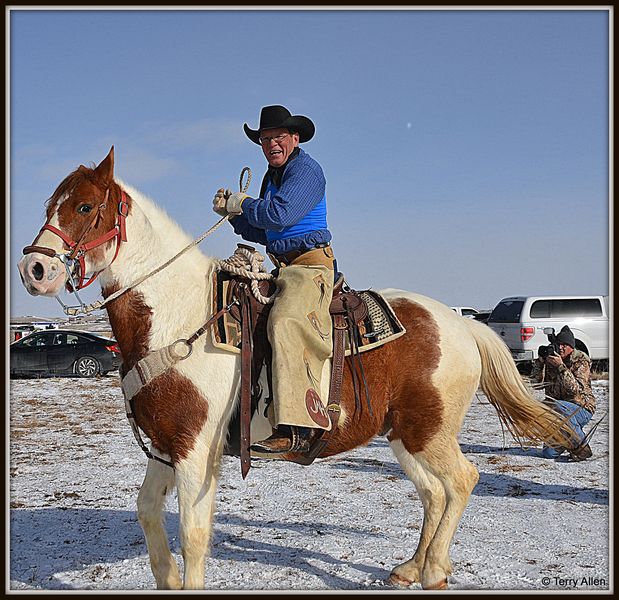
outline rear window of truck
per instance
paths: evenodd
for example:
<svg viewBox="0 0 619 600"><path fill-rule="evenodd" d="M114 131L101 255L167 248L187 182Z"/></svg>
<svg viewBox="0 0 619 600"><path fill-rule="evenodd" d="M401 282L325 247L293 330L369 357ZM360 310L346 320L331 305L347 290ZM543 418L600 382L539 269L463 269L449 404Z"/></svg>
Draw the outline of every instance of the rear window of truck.
<svg viewBox="0 0 619 600"><path fill-rule="evenodd" d="M521 300L503 300L493 310L487 322L504 323L519 323L524 302Z"/></svg>
<svg viewBox="0 0 619 600"><path fill-rule="evenodd" d="M554 300L538 300L531 305L530 318L560 318L591 317L602 316L602 309L599 299L556 299Z"/></svg>

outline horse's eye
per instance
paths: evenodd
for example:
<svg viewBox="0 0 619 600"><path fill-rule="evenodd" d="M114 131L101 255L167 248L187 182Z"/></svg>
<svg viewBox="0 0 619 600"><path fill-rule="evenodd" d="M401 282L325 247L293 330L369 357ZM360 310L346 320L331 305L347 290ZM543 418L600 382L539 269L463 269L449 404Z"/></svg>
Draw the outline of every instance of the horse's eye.
<svg viewBox="0 0 619 600"><path fill-rule="evenodd" d="M91 212L92 208L93 208L92 205L86 204L82 204L84 205L79 206L77 210L79 213L86 214L90 212Z"/></svg>

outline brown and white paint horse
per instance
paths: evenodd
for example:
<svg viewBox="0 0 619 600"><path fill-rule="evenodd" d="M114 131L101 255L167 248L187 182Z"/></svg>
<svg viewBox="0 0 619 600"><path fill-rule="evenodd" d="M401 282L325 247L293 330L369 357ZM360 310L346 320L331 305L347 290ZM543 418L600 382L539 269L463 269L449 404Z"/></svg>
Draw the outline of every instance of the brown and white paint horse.
<svg viewBox="0 0 619 600"><path fill-rule="evenodd" d="M373 406L372 413L356 410L350 371L344 377L341 421L323 456L331 456L367 443L376 435L386 435L401 466L416 486L425 512L418 546L410 560L393 568L389 582L400 587L419 581L425 589L445 589L452 567L448 549L479 473L460 451L457 436L474 393L480 385L514 435L551 444L565 444L571 434L561 419L528 393L503 342L485 325L460 317L443 304L421 295L393 290L384 292L408 332L397 340L362 355ZM150 459L137 501L137 515L145 535L152 569L158 588L203 589L205 561L209 548L220 459L226 442L227 427L237 401L240 376L240 360L236 354L214 348L208 335L201 337L190 356L143 388L134 398L137 423L150 439L153 452L173 462L174 469ZM72 256L80 265L78 279L97 273L104 297L131 284L172 257L191 241L161 209L134 189L114 179L114 148L95 169L81 166L62 181L47 203L47 222L18 265L24 285L32 295L57 296L67 283L67 271L60 257ZM211 280L217 262L193 248L164 270L106 305L110 322L122 352L126 371L151 350L162 348L198 329L211 316L212 298ZM163 524L163 499L177 485L184 578L170 552Z"/></svg>

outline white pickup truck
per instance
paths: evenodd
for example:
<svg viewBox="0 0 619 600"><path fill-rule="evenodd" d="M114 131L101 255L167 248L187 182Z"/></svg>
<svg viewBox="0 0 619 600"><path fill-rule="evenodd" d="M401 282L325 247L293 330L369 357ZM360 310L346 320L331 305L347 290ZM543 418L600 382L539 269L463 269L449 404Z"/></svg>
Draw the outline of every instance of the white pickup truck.
<svg viewBox="0 0 619 600"><path fill-rule="evenodd" d="M459 315L465 317L470 318L474 318L474 315L480 312L476 309L471 307L449 307L453 310Z"/></svg>
<svg viewBox="0 0 619 600"><path fill-rule="evenodd" d="M609 311L608 296L515 296L502 299L493 310L488 319L487 323L505 342L510 349L515 362L536 360L538 353L538 348L549 343L543 328L553 327L557 334L564 325L568 325L574 334L576 342L576 348L588 354L592 360L609 360Z"/></svg>

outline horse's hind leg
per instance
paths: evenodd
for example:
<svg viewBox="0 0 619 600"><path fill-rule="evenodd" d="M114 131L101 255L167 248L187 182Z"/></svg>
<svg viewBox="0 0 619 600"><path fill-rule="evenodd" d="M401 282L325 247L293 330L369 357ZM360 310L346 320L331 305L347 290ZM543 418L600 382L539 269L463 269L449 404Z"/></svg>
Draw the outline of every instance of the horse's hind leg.
<svg viewBox="0 0 619 600"><path fill-rule="evenodd" d="M449 549L454 534L471 493L479 478L478 470L464 456L455 437L437 436L420 452L413 456L409 454L409 462L399 456L399 461L413 463L413 459L425 474L432 491L438 488L433 484L436 479L442 486L444 495L438 495L439 508L444 507L433 535L427 546L421 576L421 584L424 589L441 589L447 587L447 578L452 568L449 556ZM424 511L428 516L428 536L430 533L430 523L433 528L439 511L431 506L435 501L431 494L426 491L425 496L430 509L426 509L424 504ZM417 478L423 481L423 476ZM421 558L420 553L415 556ZM406 451L402 448L402 454Z"/></svg>
<svg viewBox="0 0 619 600"><path fill-rule="evenodd" d="M389 578L389 582L395 585L403 585L407 586L413 583L421 583L421 576L425 561L427 548L433 538L444 511L446 502L443 484L432 473L428 471L404 447L401 440L391 442L392 450L406 474L413 482L419 494L424 510L423 524L417 548L412 558L394 568Z"/></svg>
<svg viewBox="0 0 619 600"><path fill-rule="evenodd" d="M447 576L451 570L451 562L448 555L453 536L472 491L479 479L479 474L474 465L465 458L454 436L436 438L420 453L418 460L442 482L446 496L446 505L443 515L427 551L422 577L422 585L426 590L438 587L447 587Z"/></svg>
<svg viewBox="0 0 619 600"><path fill-rule="evenodd" d="M163 510L166 494L174 488L174 472L172 468L151 459L148 464L144 481L139 492L137 502L138 508L137 515L145 536L151 567L158 589L180 589L182 585L177 564L169 549L169 545L163 522Z"/></svg>

